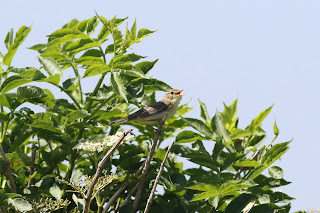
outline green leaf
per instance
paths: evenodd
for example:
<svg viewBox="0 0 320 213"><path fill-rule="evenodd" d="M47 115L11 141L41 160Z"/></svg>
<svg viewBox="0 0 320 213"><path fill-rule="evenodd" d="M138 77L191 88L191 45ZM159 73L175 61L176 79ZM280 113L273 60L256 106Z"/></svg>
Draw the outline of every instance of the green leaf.
<svg viewBox="0 0 320 213"><path fill-rule="evenodd" d="M4 114L5 113L0 113L0 120L5 121L9 121L9 119L8 115ZM0 105L3 105L1 103L0 101ZM1 96L0 95L0 97L1 97Z"/></svg>
<svg viewBox="0 0 320 213"><path fill-rule="evenodd" d="M179 133L176 137L176 143L184 143L193 142L199 139L200 140L202 140L203 139L200 134L196 133L195 132L186 130L187 131L183 131Z"/></svg>
<svg viewBox="0 0 320 213"><path fill-rule="evenodd" d="M265 204L270 203L270 196L267 194L263 194L258 196L258 200L260 204Z"/></svg>
<svg viewBox="0 0 320 213"><path fill-rule="evenodd" d="M58 128L54 127L52 123L40 121L41 122L35 122L35 123L31 125L31 127L43 129L58 133L62 133L61 132Z"/></svg>
<svg viewBox="0 0 320 213"><path fill-rule="evenodd" d="M79 82L78 78L71 78L67 79L66 81L64 81L62 85L63 85L63 88L69 91L75 91L77 88L78 80Z"/></svg>
<svg viewBox="0 0 320 213"><path fill-rule="evenodd" d="M273 106L272 104L272 106L261 112L251 123L247 128L248 130L253 131L256 129L254 128L260 127L260 126L262 122L267 116L270 112Z"/></svg>
<svg viewBox="0 0 320 213"><path fill-rule="evenodd" d="M289 144L293 141L291 140L292 141L277 144L271 147L266 153L263 157L261 161L261 163L267 166L269 166L274 162L280 158L287 150L288 152L289 146Z"/></svg>
<svg viewBox="0 0 320 213"><path fill-rule="evenodd" d="M62 196L63 191L61 190L57 184L53 184L53 186L49 188L49 191L52 196L58 200L60 200Z"/></svg>
<svg viewBox="0 0 320 213"><path fill-rule="evenodd" d="M203 191L214 191L212 192L216 191L217 193L218 189L216 186L209 184L199 183L201 184L192 185L194 186L186 187L186 188L194 190Z"/></svg>
<svg viewBox="0 0 320 213"><path fill-rule="evenodd" d="M143 84L145 90L157 91L157 90L166 91L172 88L164 82L161 81L156 79L135 79L130 82L132 86L141 86L139 85Z"/></svg>
<svg viewBox="0 0 320 213"><path fill-rule="evenodd" d="M104 64L97 64L93 65L87 68L87 69L83 77L84 78L94 76L99 74L103 74L108 72L111 71L110 67L108 65Z"/></svg>
<svg viewBox="0 0 320 213"><path fill-rule="evenodd" d="M74 52L76 53L85 50L95 47L99 47L100 46L100 42L95 41L91 39L80 39L76 41L68 44L65 48L64 50L67 51Z"/></svg>
<svg viewBox="0 0 320 213"><path fill-rule="evenodd" d="M275 135L278 136L279 134L279 130L277 126L276 121L274 123L273 130Z"/></svg>
<svg viewBox="0 0 320 213"><path fill-rule="evenodd" d="M84 65L91 65L100 64L104 64L104 60L102 58L93 56L83 56L75 60L76 63Z"/></svg>
<svg viewBox="0 0 320 213"><path fill-rule="evenodd" d="M254 182L239 180L229 180L221 185L219 189L219 193L223 196L229 195L233 195L239 190L244 189L258 185L259 184L252 183Z"/></svg>
<svg viewBox="0 0 320 213"><path fill-rule="evenodd" d="M47 47L47 44L37 44L33 46L28 48L29 49L36 50L37 51L42 50Z"/></svg>
<svg viewBox="0 0 320 213"><path fill-rule="evenodd" d="M257 197L256 195L252 194L243 193L237 197L229 203L225 210L225 213L241 213L244 208L252 201L256 199Z"/></svg>
<svg viewBox="0 0 320 213"><path fill-rule="evenodd" d="M70 112L65 118L65 125L67 122L71 122L81 118L86 117L90 115L86 110L77 110Z"/></svg>
<svg viewBox="0 0 320 213"><path fill-rule="evenodd" d="M215 208L217 208L219 204L219 202L221 198L220 196L216 196L214 197L210 197L208 200L208 201L212 207L213 206Z"/></svg>
<svg viewBox="0 0 320 213"><path fill-rule="evenodd" d="M13 29L9 29L11 30L8 32L4 42L7 49L9 50L11 46L13 43Z"/></svg>
<svg viewBox="0 0 320 213"><path fill-rule="evenodd" d="M59 65L54 59L50 58L46 58L39 56L38 55L38 59L40 63L41 63L43 67L50 76L53 75L58 75L60 77L59 82L61 81L62 77L62 71Z"/></svg>
<svg viewBox="0 0 320 213"><path fill-rule="evenodd" d="M211 121L210 117L207 110L206 105L198 99L200 105L201 113L202 114L200 114L202 118L203 118L206 123L207 124L209 125Z"/></svg>
<svg viewBox="0 0 320 213"><path fill-rule="evenodd" d="M157 31L151 31L147 29L140 29L137 36L136 41L137 43L142 41L144 38L145 37L150 35L155 32Z"/></svg>
<svg viewBox="0 0 320 213"><path fill-rule="evenodd" d="M145 61L137 64L134 66L142 70L145 75L147 75L154 66L155 64L158 60L157 58L155 61Z"/></svg>
<svg viewBox="0 0 320 213"><path fill-rule="evenodd" d="M0 94L3 94L19 86L33 81L30 79L24 78L16 75L8 78L3 82L0 88Z"/></svg>
<svg viewBox="0 0 320 213"><path fill-rule="evenodd" d="M283 177L283 171L280 167L276 166L272 166L274 167L269 167L268 170L269 173L273 178L278 179L282 179Z"/></svg>
<svg viewBox="0 0 320 213"><path fill-rule="evenodd" d="M134 66L130 64L119 64L115 66L112 70L112 72L119 72L119 73L127 75L136 77L140 77L145 78L145 76L143 72L138 68L137 68Z"/></svg>
<svg viewBox="0 0 320 213"><path fill-rule="evenodd" d="M198 194L196 194L191 201L194 202L192 201L197 201L206 199L208 198L217 196L219 193L216 191L208 191Z"/></svg>
<svg viewBox="0 0 320 213"><path fill-rule="evenodd" d="M24 99L32 99L45 98L47 96L44 91L40 88L35 86L27 85L29 86L20 87L18 88L17 93L18 96Z"/></svg>
<svg viewBox="0 0 320 213"><path fill-rule="evenodd" d="M253 180L261 174L267 167L266 165L263 165L259 166L250 171L247 177L245 178L248 180Z"/></svg>
<svg viewBox="0 0 320 213"><path fill-rule="evenodd" d="M12 59L16 52L18 48L23 42L28 35L31 30L31 27L22 26L18 31L15 36L14 42L13 43L8 50L8 52L4 57L3 61L5 65L10 66ZM10 42L10 39L7 41Z"/></svg>
<svg viewBox="0 0 320 213"><path fill-rule="evenodd" d="M251 136L252 136L252 132L248 130L238 129L239 128L235 128L230 132L230 136L232 140L233 140L246 137Z"/></svg>
<svg viewBox="0 0 320 213"><path fill-rule="evenodd" d="M103 57L104 55L103 51L96 49L89 49L91 50L87 50L81 57L90 56L99 57Z"/></svg>
<svg viewBox="0 0 320 213"><path fill-rule="evenodd" d="M238 160L235 164L234 162L234 166L245 167L256 167L261 166L261 162L260 164L259 162L254 160L245 159L243 160Z"/></svg>
<svg viewBox="0 0 320 213"><path fill-rule="evenodd" d="M204 166L213 170L219 172L219 170L215 164L215 162L211 159L210 155L208 156L207 156L202 153L190 153L184 156L187 158L189 158L188 160L199 165Z"/></svg>
<svg viewBox="0 0 320 213"><path fill-rule="evenodd" d="M115 74L111 74L111 78L110 79L112 86L114 90L117 95L122 97L127 102L128 102L127 95L124 85L119 75Z"/></svg>
<svg viewBox="0 0 320 213"><path fill-rule="evenodd" d="M208 126L202 121L197 119L191 118L183 118L182 116L182 120L189 124L192 127L209 138L213 138L214 136L214 134Z"/></svg>
<svg viewBox="0 0 320 213"><path fill-rule="evenodd" d="M16 211L23 212L31 211L33 209L31 204L28 201L21 198L14 198L16 199L9 198L8 201L8 203L12 205L15 209Z"/></svg>
<svg viewBox="0 0 320 213"><path fill-rule="evenodd" d="M97 26L99 22L96 16L88 20L86 30L87 30L87 34L92 34Z"/></svg>
<svg viewBox="0 0 320 213"><path fill-rule="evenodd" d="M223 137L225 143L231 141L231 137L230 137L229 133L226 128L223 120L221 116L217 110L216 113L211 122L211 126L214 131L215 129L215 131L219 136Z"/></svg>
<svg viewBox="0 0 320 213"><path fill-rule="evenodd" d="M135 62L143 58L145 58L145 57L131 53L133 54L128 54L119 56L117 57L113 60L113 64L129 63Z"/></svg>

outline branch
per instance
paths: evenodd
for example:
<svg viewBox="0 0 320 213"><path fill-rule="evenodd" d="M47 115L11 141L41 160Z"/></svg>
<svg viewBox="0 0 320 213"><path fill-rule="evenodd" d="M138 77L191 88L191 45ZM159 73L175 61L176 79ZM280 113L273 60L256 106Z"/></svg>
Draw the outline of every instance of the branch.
<svg viewBox="0 0 320 213"><path fill-rule="evenodd" d="M92 182L89 188L85 197L85 205L83 211L83 213L87 213L89 209L90 205L90 203L94 187L97 182L99 177L100 177L103 167L106 162L117 148L128 133L129 134L132 130L133 132L133 128L129 128L131 129L126 130L119 138L118 140L98 164L98 167Z"/></svg>
<svg viewBox="0 0 320 213"><path fill-rule="evenodd" d="M0 152L4 160L4 164L6 169L8 178L10 183L11 191L12 193L16 193L16 188L13 178L11 171L10 164L10 162L6 156L4 151L1 145L0 148Z"/></svg>
<svg viewBox="0 0 320 213"><path fill-rule="evenodd" d="M240 167L240 168L235 175L234 178L237 179L242 171L247 168L245 167ZM258 155L259 154L259 150L257 150L254 154L250 159L250 160L254 160Z"/></svg>
<svg viewBox="0 0 320 213"><path fill-rule="evenodd" d="M164 124L166 116L165 114L162 119L159 121L159 125L155 133L155 136L153 140L151 149L148 155L142 172L142 176L140 180L139 181L135 198L133 206L133 212L136 212L138 208L138 206L140 199L143 187L144 184L147 176L149 165L150 167L151 160L157 145L157 143L161 134L162 128Z"/></svg>
<svg viewBox="0 0 320 213"><path fill-rule="evenodd" d="M151 207L153 196L155 191L160 178L167 158L170 151L172 147L175 142L174 140L169 146L163 161L162 161L158 174L156 178L152 189L150 194L145 208L144 213L148 213Z"/></svg>
<svg viewBox="0 0 320 213"><path fill-rule="evenodd" d="M32 176L34 172L35 163L36 149L34 145L32 148L31 159L31 163L30 167L29 176ZM34 182L33 178L31 178L28 183L28 187L29 187L34 184Z"/></svg>

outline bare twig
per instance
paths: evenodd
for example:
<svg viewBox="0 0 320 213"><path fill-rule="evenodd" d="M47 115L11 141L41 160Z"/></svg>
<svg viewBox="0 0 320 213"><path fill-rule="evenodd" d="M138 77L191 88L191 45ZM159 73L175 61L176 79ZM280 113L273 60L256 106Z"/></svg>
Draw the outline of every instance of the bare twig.
<svg viewBox="0 0 320 213"><path fill-rule="evenodd" d="M155 133L155 136L152 143L152 146L148 155L142 172L142 176L140 180L139 181L135 198L133 205L133 212L136 212L138 208L138 206L143 188L145 181L147 177L148 169L150 165L152 157L156 148L158 140L161 134L163 125L164 125L165 120L166 116L165 114L159 123L159 125Z"/></svg>
<svg viewBox="0 0 320 213"><path fill-rule="evenodd" d="M90 205L91 198L94 187L97 182L99 177L100 177L103 167L105 163L110 157L120 144L127 134L129 134L133 129L134 128L129 128L131 129L126 130L119 138L118 140L98 164L98 167L92 182L89 188L85 197L85 205L83 211L83 213L87 213L89 209Z"/></svg>
<svg viewBox="0 0 320 213"><path fill-rule="evenodd" d="M153 196L156 189L158 183L160 179L161 175L162 172L167 158L170 151L172 147L175 142L174 140L169 146L165 156L162 162L158 173L156 178L152 189L150 194L145 208L144 213L148 213L151 207Z"/></svg>
<svg viewBox="0 0 320 213"><path fill-rule="evenodd" d="M125 200L122 205L122 206L126 205L129 201L129 200L133 194L136 190L139 184L139 181L135 186L128 194Z"/></svg>
<svg viewBox="0 0 320 213"><path fill-rule="evenodd" d="M16 187L13 179L12 172L11 174L10 162L6 156L4 151L1 145L0 148L0 153L2 156L4 160L4 164L7 172L7 176L9 180L10 184L11 190L12 193L16 193Z"/></svg>
<svg viewBox="0 0 320 213"><path fill-rule="evenodd" d="M34 172L35 163L36 149L34 145L32 148L31 159L31 163L30 167L29 176L32 176ZM34 180L35 179L31 178L28 183L28 187L29 187L34 184Z"/></svg>
<svg viewBox="0 0 320 213"><path fill-rule="evenodd" d="M121 199L119 196L115 209L115 211L117 211L120 205Z"/></svg>

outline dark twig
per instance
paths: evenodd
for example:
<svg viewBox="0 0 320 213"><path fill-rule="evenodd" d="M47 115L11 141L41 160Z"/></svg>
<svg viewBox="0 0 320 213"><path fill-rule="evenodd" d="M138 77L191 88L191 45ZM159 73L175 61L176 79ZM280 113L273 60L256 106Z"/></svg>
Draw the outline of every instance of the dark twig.
<svg viewBox="0 0 320 213"><path fill-rule="evenodd" d="M166 117L166 115L164 115L162 119L159 121L159 125L155 133L155 136L152 143L152 146L148 155L142 172L142 176L140 180L139 181L136 193L135 198L133 205L133 212L136 212L138 208L138 206L143 188L145 181L147 177L148 169L150 165L152 157L156 148L157 144L158 141L162 131L162 128L164 124Z"/></svg>
<svg viewBox="0 0 320 213"><path fill-rule="evenodd" d="M246 167L240 167L240 168L235 175L234 178L237 179L242 171L246 169ZM258 155L259 154L259 150L257 150L254 154L250 159L250 160L254 160Z"/></svg>
<svg viewBox="0 0 320 213"><path fill-rule="evenodd" d="M34 145L32 148L31 158L31 162L29 174L29 177L33 175L35 166L35 163L36 149ZM34 184L34 180L35 179L31 178L28 183L28 187L29 187Z"/></svg>
<svg viewBox="0 0 320 213"><path fill-rule="evenodd" d="M119 138L118 140L98 164L98 167L92 182L89 188L85 197L85 205L83 211L83 213L87 213L89 209L93 190L95 185L97 182L99 177L100 177L103 167L106 162L117 148L128 133L129 134L133 129L134 128L130 128L130 129L125 131Z"/></svg>
<svg viewBox="0 0 320 213"><path fill-rule="evenodd" d="M156 189L158 183L160 179L162 171L163 171L166 160L170 151L172 147L175 142L174 140L169 146L165 156L162 162L158 173L156 178L152 189L150 194L145 208L144 213L148 213L151 207L153 196Z"/></svg>
<svg viewBox="0 0 320 213"><path fill-rule="evenodd" d="M0 153L2 156L4 160L4 164L7 172L7 176L10 183L11 191L12 193L16 193L16 188L13 178L11 171L10 164L10 162L6 156L4 151L1 145L0 147Z"/></svg>

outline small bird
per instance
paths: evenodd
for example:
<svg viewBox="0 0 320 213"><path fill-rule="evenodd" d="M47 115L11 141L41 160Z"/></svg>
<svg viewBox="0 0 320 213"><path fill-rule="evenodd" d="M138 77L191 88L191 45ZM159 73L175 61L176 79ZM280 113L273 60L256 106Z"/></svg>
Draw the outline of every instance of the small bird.
<svg viewBox="0 0 320 213"><path fill-rule="evenodd" d="M150 125L159 122L165 115L165 121L169 118L174 115L178 107L179 103L184 95L180 93L184 90L175 89L171 89L166 92L166 93L163 99L160 101L145 107L141 109L126 117L110 122L110 125L112 125L124 122L131 121L137 122Z"/></svg>

